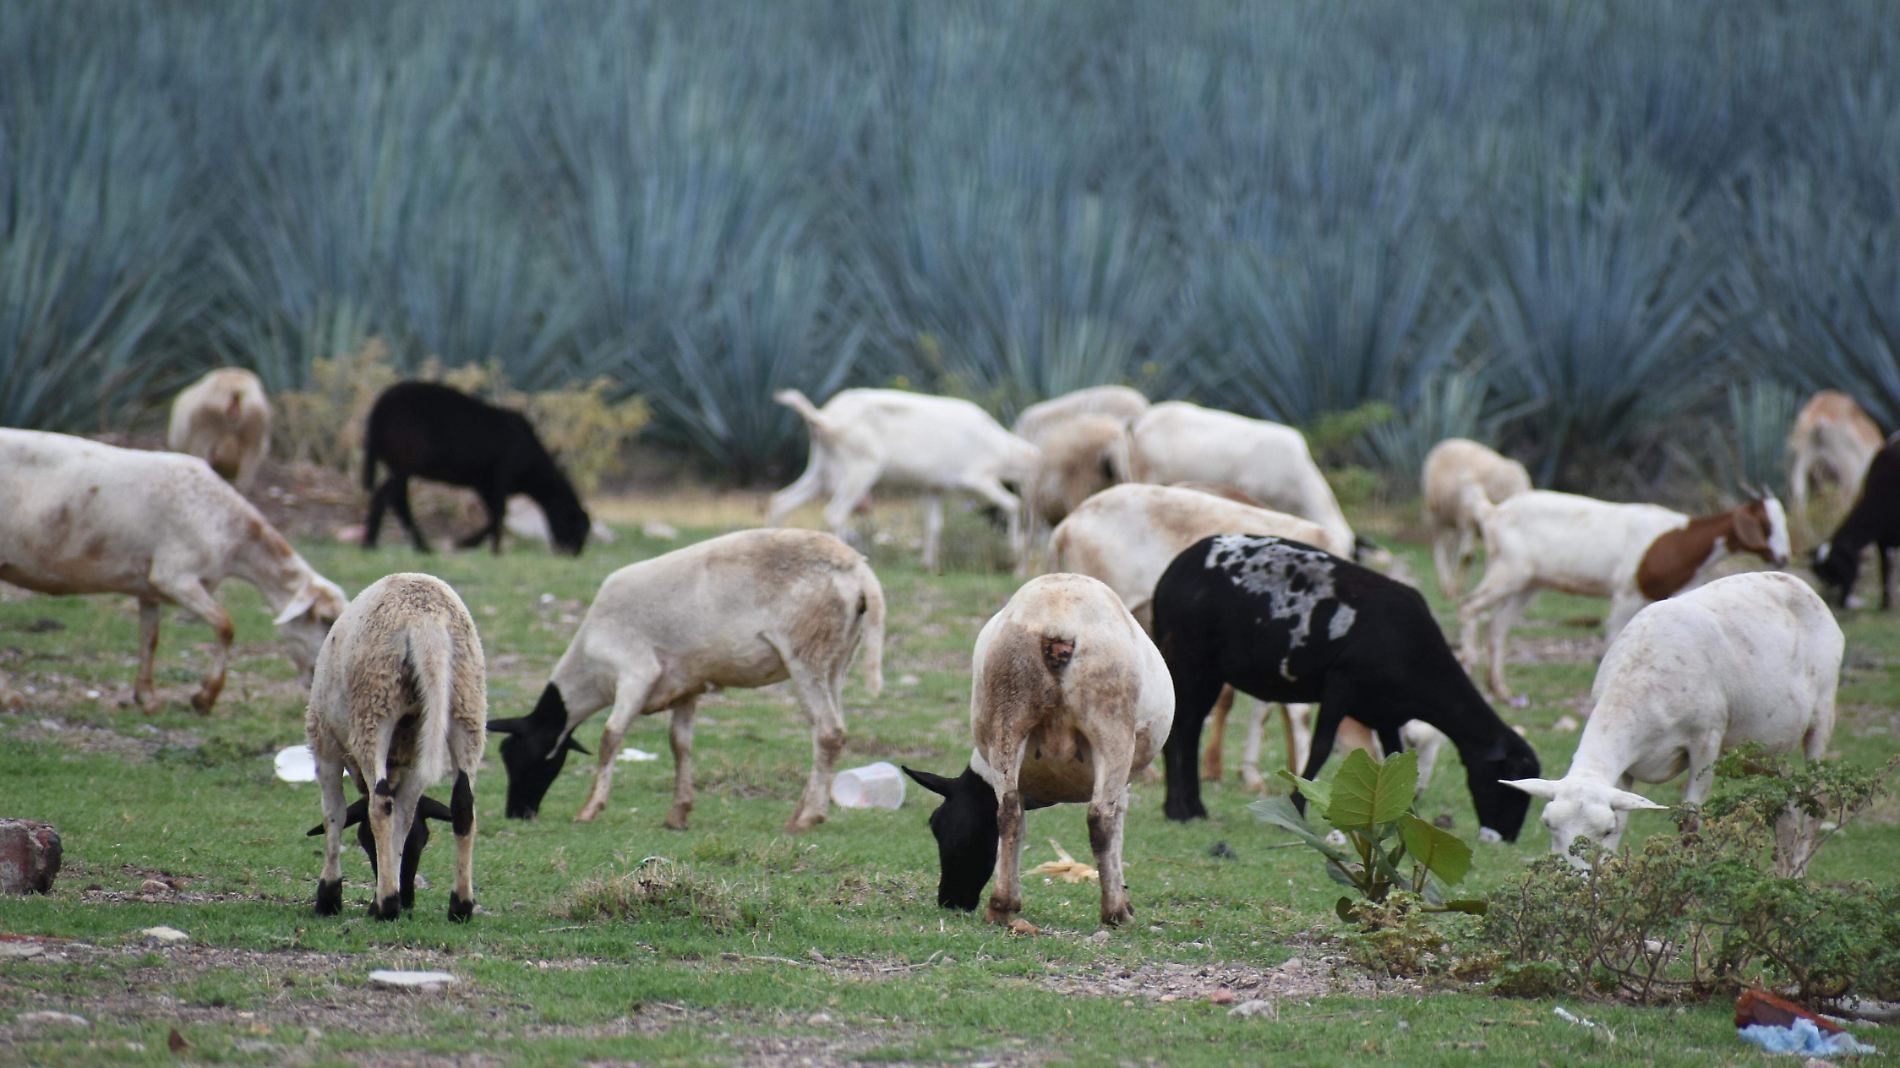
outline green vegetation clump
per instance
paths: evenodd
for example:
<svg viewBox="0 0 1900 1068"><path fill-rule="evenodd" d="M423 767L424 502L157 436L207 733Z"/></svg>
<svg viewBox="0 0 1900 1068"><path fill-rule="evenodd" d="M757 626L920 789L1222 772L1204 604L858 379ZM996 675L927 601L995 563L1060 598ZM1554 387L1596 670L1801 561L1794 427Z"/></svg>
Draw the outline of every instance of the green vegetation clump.
<svg viewBox="0 0 1900 1068"><path fill-rule="evenodd" d="M578 882L568 894L564 915L573 920L620 920L642 922L691 920L719 933L754 924L760 918L757 910L748 908L731 885L704 877L691 867L664 858L654 857L644 859L634 870L617 875L589 877Z"/></svg>

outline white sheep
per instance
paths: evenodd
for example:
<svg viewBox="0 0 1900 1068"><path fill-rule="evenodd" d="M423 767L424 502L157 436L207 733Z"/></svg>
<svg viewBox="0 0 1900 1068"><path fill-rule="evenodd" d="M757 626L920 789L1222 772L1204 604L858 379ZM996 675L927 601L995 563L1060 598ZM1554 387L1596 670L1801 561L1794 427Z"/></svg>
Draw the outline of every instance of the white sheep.
<svg viewBox="0 0 1900 1068"><path fill-rule="evenodd" d="M1086 415L1110 417L1124 427L1132 426L1149 408L1149 401L1139 392L1126 386L1106 385L1077 390L1029 406L1020 413L1010 429L1018 436L1041 447L1044 435L1053 428L1076 417Z"/></svg>
<svg viewBox="0 0 1900 1068"><path fill-rule="evenodd" d="M1149 765L1167 739L1173 719L1173 687L1159 651L1110 588L1081 574L1051 574L1027 582L980 631L973 655L971 717L975 746L963 775L953 779L905 768L914 780L946 799L929 821L940 852L939 906L972 910L994 873L986 920L1004 924L1023 908L1020 869L1025 808L1063 802L1087 802L1089 836L1099 874L1102 923L1115 926L1134 916L1123 880L1122 849L1131 775Z"/></svg>
<svg viewBox="0 0 1900 1068"><path fill-rule="evenodd" d="M1022 485L1034 476L1040 458L1037 448L1004 429L982 409L967 401L895 390L853 389L837 393L819 410L798 390L788 389L775 394L775 400L797 411L806 423L812 440L807 467L796 481L771 497L766 525L779 526L796 509L829 493L823 517L835 536L846 536L848 519L876 486L919 490L927 500L922 566L937 571L943 518L941 495L949 491L970 494L999 509L1007 520L1010 547L1020 561L1025 553L1019 498L1003 485L1007 481Z"/></svg>
<svg viewBox="0 0 1900 1068"><path fill-rule="evenodd" d="M138 599L140 614L140 661L134 695L147 713L158 709L153 674L162 602L178 603L211 625L219 641L212 668L191 703L200 711L209 711L222 689L235 629L214 595L219 583L232 576L256 586L273 612L299 670L309 671L330 624L343 612L347 598L339 587L316 573L245 498L196 457L118 448L66 435L0 428L0 579L45 594L126 593Z"/></svg>
<svg viewBox="0 0 1900 1068"><path fill-rule="evenodd" d="M1131 429L1133 474L1137 481L1161 484L1201 482L1230 486L1267 506L1309 519L1327 530L1333 543L1349 546L1341 555L1352 557L1356 539L1328 483L1313 460L1304 435L1292 427L1175 401L1154 405Z"/></svg>
<svg viewBox="0 0 1900 1068"><path fill-rule="evenodd" d="M1505 783L1547 801L1542 817L1558 854L1570 856L1572 842L1585 837L1608 851L1619 843L1630 810L1664 808L1629 790L1634 781L1664 783L1687 771L1683 802L1699 805L1711 791L1716 759L1723 750L1755 741L1774 754L1800 749L1809 760L1821 759L1831 737L1844 639L1825 602L1801 580L1782 572L1754 572L1719 579L1689 593L1642 608L1605 654L1593 687L1593 708L1568 771L1561 780L1517 779ZM1798 874L1811 854L1813 829L1805 817L1789 812L1777 828L1777 868L1783 874Z"/></svg>
<svg viewBox="0 0 1900 1068"><path fill-rule="evenodd" d="M1790 480L1791 502L1798 517L1806 514L1811 482L1832 482L1840 490L1851 495L1860 487L1871 460L1883 443L1883 436L1877 426L1850 396L1835 389L1816 392L1801 409L1789 433L1786 447L1791 461Z"/></svg>
<svg viewBox="0 0 1900 1068"><path fill-rule="evenodd" d="M249 370L228 368L210 371L177 395L171 410L167 440L168 448L203 459L220 475L243 491L249 489L269 448L271 410L260 378Z"/></svg>
<svg viewBox="0 0 1900 1068"><path fill-rule="evenodd" d="M1061 521L1093 495L1109 487L1129 481L1128 437L1125 425L1110 416L1084 414L1047 425L1038 441L1041 457L1034 476L1024 490L1027 539L1032 548L1043 546L1048 528ZM1027 571L1028 555L1019 562L1019 571Z"/></svg>
<svg viewBox="0 0 1900 1068"><path fill-rule="evenodd" d="M338 620L319 651L306 716L306 731L322 794L326 855L318 886L316 913L337 914L342 905L341 850L349 815L342 779L345 768L365 794L366 821L374 838L377 890L369 911L373 917L392 921L413 898L413 859L404 857L421 820L416 811L424 790L453 770L455 778L449 809L456 840L456 867L448 914L451 921L466 921L473 913L472 856L475 828L473 785L485 746L486 679L484 655L474 622L453 588L426 574L398 573L382 578L363 591Z"/></svg>
<svg viewBox="0 0 1900 1068"><path fill-rule="evenodd" d="M1540 588L1611 598L1605 635L1613 639L1640 607L1696 585L1714 564L1732 552L1750 551L1778 568L1788 562L1790 547L1786 514L1772 494L1756 498L1734 509L1694 517L1656 505L1608 502L1566 493L1532 489L1493 506L1477 484L1465 483L1466 507L1483 527L1487 558L1483 579L1460 607L1462 661L1475 674L1481 661L1480 633L1488 618L1490 633L1487 681L1493 695L1503 700L1512 696L1503 677L1506 638Z"/></svg>
<svg viewBox="0 0 1900 1068"><path fill-rule="evenodd" d="M845 739L841 692L846 671L860 643L866 648L864 675L871 695L880 693L885 602L880 585L864 557L831 535L805 530L753 530L728 534L619 569L604 581L530 716L492 721L489 730L507 735L501 751L509 776L507 816L533 818L574 743L571 732L591 715L611 704L592 790L576 819L593 820L605 809L620 743L634 716L668 710L671 716L670 740L676 766L674 802L665 825L684 830L693 802L692 737L697 698L714 689L763 687L790 678L812 728L814 754L811 775L787 830L803 831L825 820L834 765Z"/></svg>
<svg viewBox="0 0 1900 1068"><path fill-rule="evenodd" d="M1438 442L1427 455L1421 473L1422 502L1427 524L1432 533L1434 563L1444 596L1456 600L1463 592L1465 572L1473 556L1476 540L1482 536L1479 521L1466 506L1463 485L1468 481L1476 484L1490 503L1495 504L1531 489L1530 475L1523 465L1469 439L1453 438Z"/></svg>

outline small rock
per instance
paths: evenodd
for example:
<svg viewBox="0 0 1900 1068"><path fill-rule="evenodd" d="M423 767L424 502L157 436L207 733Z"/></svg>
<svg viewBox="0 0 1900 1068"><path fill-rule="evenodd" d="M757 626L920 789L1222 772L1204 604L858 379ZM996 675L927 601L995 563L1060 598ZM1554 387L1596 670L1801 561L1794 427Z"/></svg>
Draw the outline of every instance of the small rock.
<svg viewBox="0 0 1900 1068"><path fill-rule="evenodd" d="M450 973L439 971L376 970L369 974L369 982L374 986L395 989L413 989L432 991L456 984L459 980Z"/></svg>
<svg viewBox="0 0 1900 1068"><path fill-rule="evenodd" d="M821 1026L826 1025L832 1022L832 1018L828 1013L822 1012L818 1012L809 1016L806 1021L807 1025L812 1026Z"/></svg>
<svg viewBox="0 0 1900 1068"><path fill-rule="evenodd" d="M1440 813L1434 818L1432 822L1435 827L1448 830L1453 828L1455 824L1455 819L1450 813Z"/></svg>
<svg viewBox="0 0 1900 1068"><path fill-rule="evenodd" d="M1211 992L1208 996L1209 1003L1216 1005L1227 1005L1235 1002L1236 996L1233 991L1225 988L1220 988Z"/></svg>
<svg viewBox="0 0 1900 1068"><path fill-rule="evenodd" d="M1178 1000L1178 995L1171 993L1162 995L1159 999L1160 1003L1171 1003Z"/></svg>
<svg viewBox="0 0 1900 1068"><path fill-rule="evenodd" d="M1099 945L1108 943L1111 939L1111 932L1106 929L1102 929L1088 936L1085 941Z"/></svg>
<svg viewBox="0 0 1900 1068"><path fill-rule="evenodd" d="M906 673L900 676L898 680L898 686L906 688L912 688L920 685L921 680L918 675Z"/></svg>
<svg viewBox="0 0 1900 1068"><path fill-rule="evenodd" d="M190 941L189 935L182 931L168 926L156 926L140 931L141 935L148 940L164 944L178 944Z"/></svg>
<svg viewBox="0 0 1900 1068"><path fill-rule="evenodd" d="M158 879L146 879L141 883L140 892L148 894L160 894L170 892L172 888L168 883Z"/></svg>
<svg viewBox="0 0 1900 1068"><path fill-rule="evenodd" d="M678 529L667 523L656 520L649 520L641 526L642 534L649 539L667 541L674 540L680 536Z"/></svg>
<svg viewBox="0 0 1900 1068"><path fill-rule="evenodd" d="M61 864L62 847L58 833L50 823L0 818L0 894L50 893Z"/></svg>
<svg viewBox="0 0 1900 1068"><path fill-rule="evenodd" d="M1530 702L1527 696L1523 695L1517 695L1510 698L1508 702L1509 706L1513 708L1527 708Z"/></svg>
<svg viewBox="0 0 1900 1068"><path fill-rule="evenodd" d="M0 942L0 959L24 959L38 956L44 953L44 947L38 943L21 941Z"/></svg>
<svg viewBox="0 0 1900 1068"><path fill-rule="evenodd" d="M1553 724L1553 729L1560 732L1569 733L1574 732L1580 729L1580 723L1573 715L1565 714L1557 719Z"/></svg>
<svg viewBox="0 0 1900 1068"><path fill-rule="evenodd" d="M814 947L808 949L806 956L808 959L821 964L828 963L829 959L820 951Z"/></svg>
<svg viewBox="0 0 1900 1068"><path fill-rule="evenodd" d="M19 1015L15 1019L16 1023L28 1026L58 1025L65 1026L89 1027L90 1023L86 1018L73 1014L54 1011L37 1011Z"/></svg>
<svg viewBox="0 0 1900 1068"><path fill-rule="evenodd" d="M1273 1001L1262 999L1251 999L1237 1005L1229 1011L1229 1015L1234 1017L1245 1018L1261 1016L1269 1020L1277 1019L1277 1006Z"/></svg>
<svg viewBox="0 0 1900 1068"><path fill-rule="evenodd" d="M1020 935L1036 935L1041 933L1039 928L1025 920L1018 918L1011 921L1008 926L1009 933Z"/></svg>
<svg viewBox="0 0 1900 1068"><path fill-rule="evenodd" d="M84 692L88 699L97 700L102 697L102 692L96 689L89 689Z"/></svg>
<svg viewBox="0 0 1900 1068"><path fill-rule="evenodd" d="M1802 1063L1802 1068L1835 1068L1834 1062L1818 1058L1808 1058Z"/></svg>
<svg viewBox="0 0 1900 1068"><path fill-rule="evenodd" d="M1217 841L1208 850L1209 856L1220 859L1239 860L1238 854L1224 841Z"/></svg>

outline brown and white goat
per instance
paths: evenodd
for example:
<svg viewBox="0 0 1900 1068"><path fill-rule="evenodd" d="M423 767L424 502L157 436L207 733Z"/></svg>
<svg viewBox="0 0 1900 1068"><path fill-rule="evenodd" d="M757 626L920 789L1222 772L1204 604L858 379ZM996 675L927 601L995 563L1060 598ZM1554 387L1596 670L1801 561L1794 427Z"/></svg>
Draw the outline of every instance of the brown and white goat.
<svg viewBox="0 0 1900 1068"><path fill-rule="evenodd" d="M414 862L407 855L423 791L453 770L455 779L449 808L458 851L448 914L451 921L466 921L473 913L472 857L475 829L473 785L485 746L486 680L484 653L473 620L453 588L427 574L396 573L374 582L343 612L319 651L306 716L307 741L315 760L324 816L325 858L315 906L318 915L335 915L342 906L341 850L351 807L345 802L342 778L346 769L365 794L366 820L374 840L377 890L369 914L384 921L396 919L414 887L400 884L405 871L413 879Z"/></svg>
<svg viewBox="0 0 1900 1068"><path fill-rule="evenodd" d="M1832 483L1842 492L1852 494L1861 484L1871 459L1881 446L1884 438L1877 426L1849 395L1836 390L1822 390L1814 394L1799 412L1786 442L1791 464L1790 475L1791 504L1798 518L1806 515L1811 484Z"/></svg>
<svg viewBox="0 0 1900 1068"><path fill-rule="evenodd" d="M171 410L167 440L168 449L204 459L217 473L242 491L250 488L269 447L271 411L261 380L250 370L229 368L210 371L176 396Z"/></svg>
<svg viewBox="0 0 1900 1068"><path fill-rule="evenodd" d="M1493 505L1531 489L1531 479L1524 465L1472 440L1453 437L1437 443L1426 456L1421 473L1422 501L1425 517L1432 534L1434 563L1443 594L1454 601L1463 593L1465 575L1481 533L1477 519L1466 506L1463 486L1469 481L1480 487L1485 498Z"/></svg>
<svg viewBox="0 0 1900 1068"><path fill-rule="evenodd" d="M148 713L158 709L153 671L162 603L178 603L212 626L219 642L210 671L190 703L200 711L210 711L224 686L234 626L214 595L221 582L234 576L256 586L272 610L298 669L308 672L332 622L343 612L347 600L341 588L316 573L245 498L196 457L119 448L67 435L0 428L0 580L46 594L126 593L138 599L141 641L135 700Z"/></svg>
<svg viewBox="0 0 1900 1068"><path fill-rule="evenodd" d="M1099 874L1102 923L1116 926L1134 916L1123 880L1122 849L1131 775L1146 767L1163 748L1173 721L1174 689L1159 651L1112 590L1097 580L1074 574L1050 574L1031 580L983 627L976 641L972 670L971 725L976 744L965 771L954 779L905 768L915 781L946 799L929 819L940 853L939 905L974 910L985 884L995 878L985 915L988 922L1006 923L1023 908L1020 873L1025 809L1064 802L1087 802L1089 836Z"/></svg>
<svg viewBox="0 0 1900 1068"><path fill-rule="evenodd" d="M1533 490L1492 506L1476 484L1465 484L1466 505L1482 525L1487 554L1484 579L1460 607L1462 659L1474 674L1481 660L1480 632L1488 617L1490 643L1487 682L1495 697L1511 697L1502 672L1508 633L1540 588L1612 599L1604 630L1612 640L1640 608L1696 585L1714 564L1733 552L1750 552L1778 568L1788 563L1790 548L1786 515L1779 500L1767 494L1728 510L1694 517L1655 505L1607 502L1573 494Z"/></svg>
<svg viewBox="0 0 1900 1068"><path fill-rule="evenodd" d="M825 820L833 768L846 739L841 692L851 657L864 645L866 687L874 697L880 690L885 601L877 578L861 555L830 534L801 530L753 530L728 534L619 569L605 579L530 716L492 721L489 730L507 735L501 753L509 775L506 815L532 819L574 744L571 733L588 717L611 704L592 789L576 820L594 820L605 808L622 739L634 716L666 710L671 715L670 740L675 763L674 803L664 823L684 830L693 804L693 723L699 696L716 689L762 687L790 679L812 727L812 772L787 830L803 831Z"/></svg>

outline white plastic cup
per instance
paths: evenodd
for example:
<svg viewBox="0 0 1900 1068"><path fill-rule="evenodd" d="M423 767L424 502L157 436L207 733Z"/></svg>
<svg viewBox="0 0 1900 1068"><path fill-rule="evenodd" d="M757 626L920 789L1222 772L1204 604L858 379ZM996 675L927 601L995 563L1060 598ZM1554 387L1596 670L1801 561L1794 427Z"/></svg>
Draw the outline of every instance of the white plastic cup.
<svg viewBox="0 0 1900 1068"><path fill-rule="evenodd" d="M276 775L279 779L288 782L311 782L316 780L316 768L313 755L305 743L282 748L276 755L275 760Z"/></svg>
<svg viewBox="0 0 1900 1068"><path fill-rule="evenodd" d="M831 787L831 799L841 807L854 809L869 808L898 809L904 800L906 786L900 769L890 763L881 761L863 767L844 770L837 773Z"/></svg>

